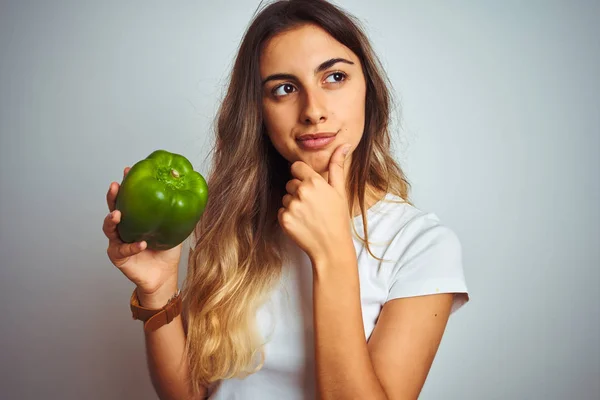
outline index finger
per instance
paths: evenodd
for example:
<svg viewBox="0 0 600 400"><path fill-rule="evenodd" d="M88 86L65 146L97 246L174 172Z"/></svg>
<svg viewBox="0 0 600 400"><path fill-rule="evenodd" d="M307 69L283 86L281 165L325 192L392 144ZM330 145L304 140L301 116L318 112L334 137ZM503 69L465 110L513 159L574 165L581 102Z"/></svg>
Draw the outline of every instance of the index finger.
<svg viewBox="0 0 600 400"><path fill-rule="evenodd" d="M119 185L119 184L115 182L111 182L106 197L108 207L109 211L110 212L114 211L116 207L116 195L118 191Z"/></svg>
<svg viewBox="0 0 600 400"><path fill-rule="evenodd" d="M316 173L309 165L304 162L300 161L295 161L290 168L290 172L293 177L301 181L307 180L310 177Z"/></svg>
<svg viewBox="0 0 600 400"><path fill-rule="evenodd" d="M120 187L120 185L119 184L115 182L111 182L106 197L108 207L109 211L110 212L114 211L116 207L116 199L118 191ZM129 167L124 167L123 177L125 177L131 168Z"/></svg>

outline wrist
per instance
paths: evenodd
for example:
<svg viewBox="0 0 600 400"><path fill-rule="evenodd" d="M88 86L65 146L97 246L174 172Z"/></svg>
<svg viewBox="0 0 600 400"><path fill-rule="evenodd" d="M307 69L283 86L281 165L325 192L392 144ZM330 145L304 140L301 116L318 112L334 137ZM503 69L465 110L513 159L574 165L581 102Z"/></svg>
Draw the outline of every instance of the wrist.
<svg viewBox="0 0 600 400"><path fill-rule="evenodd" d="M326 249L318 253L312 253L308 255L313 267L323 264L335 264L340 262L340 259L344 259L348 260L357 259L356 249L352 237L349 240L339 241L332 245L327 247Z"/></svg>
<svg viewBox="0 0 600 400"><path fill-rule="evenodd" d="M350 276L352 276L358 272L357 257L355 248L352 243L352 246L344 246L340 245L335 253L331 253L320 256L310 257L313 270L313 277L316 279L331 279L335 280L341 278L347 277L350 272Z"/></svg>
<svg viewBox="0 0 600 400"><path fill-rule="evenodd" d="M145 293L138 288L137 289L137 296L139 300L140 306L151 309L159 309L165 306L170 299L176 294L178 286L177 279L170 279L170 280L166 282L155 291L151 293Z"/></svg>

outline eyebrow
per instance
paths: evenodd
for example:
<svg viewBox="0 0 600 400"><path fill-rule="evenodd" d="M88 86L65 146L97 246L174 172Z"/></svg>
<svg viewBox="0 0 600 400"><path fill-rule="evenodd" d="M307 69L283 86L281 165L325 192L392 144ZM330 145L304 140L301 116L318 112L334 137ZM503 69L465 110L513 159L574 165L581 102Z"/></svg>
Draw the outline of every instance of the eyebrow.
<svg viewBox="0 0 600 400"><path fill-rule="evenodd" d="M340 62L352 65L354 65L354 62L348 60L343 58L332 58L322 63L315 69L314 73L315 75L327 69ZM299 80L295 75L291 74L278 73L270 75L262 81L262 85L263 85L270 81L275 80Z"/></svg>

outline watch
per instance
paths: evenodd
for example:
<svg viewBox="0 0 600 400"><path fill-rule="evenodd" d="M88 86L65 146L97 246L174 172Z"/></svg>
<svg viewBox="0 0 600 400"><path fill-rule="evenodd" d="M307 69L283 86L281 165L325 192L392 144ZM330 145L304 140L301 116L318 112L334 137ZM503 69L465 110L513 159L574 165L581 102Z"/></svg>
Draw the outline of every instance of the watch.
<svg viewBox="0 0 600 400"><path fill-rule="evenodd" d="M130 307L133 319L144 321L144 332L153 332L164 325L168 324L176 317L181 314L182 308L181 291L179 290L169 299L166 305L159 309L151 309L141 306L137 294L137 288L135 288L131 296L130 303Z"/></svg>

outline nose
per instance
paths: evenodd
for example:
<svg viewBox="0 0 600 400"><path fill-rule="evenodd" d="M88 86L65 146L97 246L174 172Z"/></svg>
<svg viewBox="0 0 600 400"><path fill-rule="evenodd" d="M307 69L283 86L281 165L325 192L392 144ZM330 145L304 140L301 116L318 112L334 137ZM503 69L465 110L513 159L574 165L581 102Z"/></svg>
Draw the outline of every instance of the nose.
<svg viewBox="0 0 600 400"><path fill-rule="evenodd" d="M321 90L318 89L314 90L304 90L304 101L300 115L300 119L303 124L319 124L327 121L327 108L324 94Z"/></svg>

